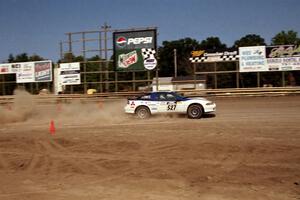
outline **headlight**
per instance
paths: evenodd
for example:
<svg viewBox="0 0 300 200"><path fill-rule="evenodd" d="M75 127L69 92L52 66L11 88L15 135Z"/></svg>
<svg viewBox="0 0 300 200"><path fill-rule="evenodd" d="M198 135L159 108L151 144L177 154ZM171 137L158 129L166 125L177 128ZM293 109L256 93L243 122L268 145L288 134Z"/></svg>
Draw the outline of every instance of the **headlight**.
<svg viewBox="0 0 300 200"><path fill-rule="evenodd" d="M205 104L207 105L213 105L214 103L210 101Z"/></svg>

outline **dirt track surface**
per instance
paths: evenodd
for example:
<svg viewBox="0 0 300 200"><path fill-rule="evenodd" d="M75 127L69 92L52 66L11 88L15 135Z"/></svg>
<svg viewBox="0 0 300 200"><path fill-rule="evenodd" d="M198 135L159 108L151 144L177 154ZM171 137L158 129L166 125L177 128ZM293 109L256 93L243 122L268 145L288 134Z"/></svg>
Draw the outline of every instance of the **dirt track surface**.
<svg viewBox="0 0 300 200"><path fill-rule="evenodd" d="M209 116L199 120L190 120L184 117L169 117L161 116L142 121L124 115L121 110L124 102L111 105L107 102L103 105L85 105L77 104L71 109L69 105L48 106L40 105L36 107L18 122L2 122L0 129L0 199L11 200L98 200L102 199L113 200L186 200L197 199L201 200L258 199L269 200L300 199L300 96L284 97L226 98L217 99L217 113L215 117ZM54 119L56 131L54 135L49 134L50 119ZM7 108L4 114L8 116L10 112L14 112L14 108Z"/></svg>

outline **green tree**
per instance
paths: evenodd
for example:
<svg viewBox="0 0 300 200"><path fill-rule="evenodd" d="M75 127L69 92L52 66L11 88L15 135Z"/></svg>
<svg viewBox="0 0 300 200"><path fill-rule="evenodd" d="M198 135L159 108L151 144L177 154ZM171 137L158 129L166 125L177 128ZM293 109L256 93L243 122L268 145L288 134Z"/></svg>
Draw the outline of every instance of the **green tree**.
<svg viewBox="0 0 300 200"><path fill-rule="evenodd" d="M29 57L27 53L20 53L22 54L17 54L15 57L13 54L9 54L9 56L7 60L10 63L21 62L36 61L40 61L45 60L44 58L36 54L34 54L30 56Z"/></svg>
<svg viewBox="0 0 300 200"><path fill-rule="evenodd" d="M234 46L233 47L235 48L240 47L251 46L255 46L266 45L265 40L265 39L258 35L254 34L249 34L245 36L234 42Z"/></svg>
<svg viewBox="0 0 300 200"><path fill-rule="evenodd" d="M291 44L299 45L300 43L300 38L298 38L297 34L298 33L292 30L290 30L286 32L284 31L282 31L274 36L271 41L272 41L271 45L293 45Z"/></svg>
<svg viewBox="0 0 300 200"><path fill-rule="evenodd" d="M176 49L177 55L177 72L178 76L183 75L188 75L192 73L192 70L189 59L191 51L196 50L200 48L199 42L194 39L188 38L183 38L185 39L181 39L173 41L164 41L161 47L159 47L158 52L159 66L158 66L160 70L159 73L160 76L174 76L174 49Z"/></svg>
<svg viewBox="0 0 300 200"><path fill-rule="evenodd" d="M34 54L27 59L30 61L40 61L44 60L44 58L36 54Z"/></svg>
<svg viewBox="0 0 300 200"><path fill-rule="evenodd" d="M29 57L28 57L27 53L24 53L16 55L15 60L15 62L25 62L29 61Z"/></svg>
<svg viewBox="0 0 300 200"><path fill-rule="evenodd" d="M222 43L218 37L209 37L207 38L200 43L200 47L201 49L207 51L205 52L210 52L225 51L227 47L226 44Z"/></svg>
<svg viewBox="0 0 300 200"><path fill-rule="evenodd" d="M9 54L8 62L11 63L13 63L15 59L16 58L12 55L14 54Z"/></svg>

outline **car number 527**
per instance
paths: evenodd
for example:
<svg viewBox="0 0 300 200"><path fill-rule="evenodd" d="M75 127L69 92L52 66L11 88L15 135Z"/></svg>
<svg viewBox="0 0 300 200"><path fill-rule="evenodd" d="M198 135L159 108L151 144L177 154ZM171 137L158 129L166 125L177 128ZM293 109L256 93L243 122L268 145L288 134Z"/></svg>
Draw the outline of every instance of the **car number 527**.
<svg viewBox="0 0 300 200"><path fill-rule="evenodd" d="M167 109L168 111L171 110L175 110L176 109L176 105L168 105Z"/></svg>

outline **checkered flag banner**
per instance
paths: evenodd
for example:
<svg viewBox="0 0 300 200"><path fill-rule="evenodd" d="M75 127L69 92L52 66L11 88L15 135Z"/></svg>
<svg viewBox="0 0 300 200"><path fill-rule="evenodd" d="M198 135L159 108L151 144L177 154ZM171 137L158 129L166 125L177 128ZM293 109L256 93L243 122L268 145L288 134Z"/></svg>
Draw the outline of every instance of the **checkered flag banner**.
<svg viewBox="0 0 300 200"><path fill-rule="evenodd" d="M151 48L146 48L148 49L145 48L140 49L142 50L142 55L144 59L145 60L151 58L155 58L155 53L156 53L155 49Z"/></svg>
<svg viewBox="0 0 300 200"><path fill-rule="evenodd" d="M236 61L240 58L239 57L238 55L223 55L221 56L215 56L217 57L211 56L194 57L193 57L189 59L192 63L196 63L209 62L215 62L232 61Z"/></svg>

